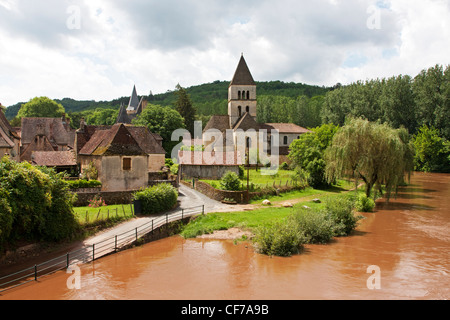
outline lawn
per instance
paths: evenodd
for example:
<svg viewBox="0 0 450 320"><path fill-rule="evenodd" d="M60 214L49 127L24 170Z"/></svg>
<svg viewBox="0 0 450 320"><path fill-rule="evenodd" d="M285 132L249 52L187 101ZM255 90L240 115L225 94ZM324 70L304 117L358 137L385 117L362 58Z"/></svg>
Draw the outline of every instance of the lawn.
<svg viewBox="0 0 450 320"><path fill-rule="evenodd" d="M129 203L124 205L113 205L105 206L97 208L87 207L75 207L74 210L76 216L78 220L81 224L87 224L114 219L128 219L134 216L133 208Z"/></svg>
<svg viewBox="0 0 450 320"><path fill-rule="evenodd" d="M278 196L275 195L271 196L267 196L262 199L252 199L249 204L257 204L266 199L272 202L279 202L299 199L300 198L315 197L324 196L332 194L336 194L344 192L351 190L355 187L354 182L350 182L346 180L339 180L337 183L329 188L319 189L315 189L311 187L307 187L301 190L296 190L284 193L282 193Z"/></svg>
<svg viewBox="0 0 450 320"><path fill-rule="evenodd" d="M249 182L254 185L254 187L258 188L271 187L275 185L280 187L280 185L285 186L288 181L290 185L293 182L294 171L288 170L280 170L274 175L264 175L262 170L255 171L257 170L251 169L253 170L249 170L250 176ZM200 180L207 183L218 189L220 188L220 180ZM241 180L243 190L247 190L247 170L245 170L244 176Z"/></svg>
<svg viewBox="0 0 450 320"><path fill-rule="evenodd" d="M323 202L326 198L339 196L354 188L354 183L346 180L340 180L337 184L327 189L320 190L320 189L307 188L303 190L296 190L277 196L269 197L267 200L281 202L291 200L296 200L292 208L278 207L262 207L252 211L235 212L225 213L211 213L199 217L188 224L180 234L186 238L192 238L202 234L210 234L217 230L225 230L236 227L244 229L251 229L281 221L299 208L305 205L311 208L324 208ZM322 202L317 204L311 201L315 198L319 198ZM260 204L262 200L253 200L251 204Z"/></svg>

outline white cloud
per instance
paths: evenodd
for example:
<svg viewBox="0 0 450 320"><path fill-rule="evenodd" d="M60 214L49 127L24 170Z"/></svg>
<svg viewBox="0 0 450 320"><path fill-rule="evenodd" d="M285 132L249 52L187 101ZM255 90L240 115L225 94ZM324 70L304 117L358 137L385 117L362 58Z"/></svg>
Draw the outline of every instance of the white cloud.
<svg viewBox="0 0 450 320"><path fill-rule="evenodd" d="M421 70L437 64L448 64L450 53L450 6L447 0L405 0L377 1L373 0L257 1L227 1L174 0L166 1L132 0L128 1L108 0L48 0L37 2L29 0L0 0L0 102L8 106L43 94L52 98L70 97L77 99L107 100L129 95L135 83L140 94L157 93L175 89L177 82L186 87L216 80L230 80L243 51L255 79L260 81L279 80L325 85L403 74L414 76ZM67 28L67 8L72 5L79 6L81 14L81 27L78 31ZM374 5L379 9L380 29L371 29L366 26L371 13L368 9Z"/></svg>

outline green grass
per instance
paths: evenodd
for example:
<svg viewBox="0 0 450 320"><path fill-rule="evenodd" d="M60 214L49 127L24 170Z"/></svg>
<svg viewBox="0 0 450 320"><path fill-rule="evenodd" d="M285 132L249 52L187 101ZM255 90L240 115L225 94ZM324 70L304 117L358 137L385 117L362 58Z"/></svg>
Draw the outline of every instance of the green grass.
<svg viewBox="0 0 450 320"><path fill-rule="evenodd" d="M187 225L180 234L186 238L192 238L204 234L210 234L218 230L226 230L235 227L250 230L260 226L269 225L283 220L298 209L305 205L313 209L322 209L325 205L323 200L321 203L312 203L312 196L317 197L324 200L329 197L335 197L339 196L343 193L354 188L354 183L343 180L338 182L338 185L324 190L320 190L309 188L299 191L293 191L277 197L272 197L268 200L277 201L300 199L300 202L296 203L292 208L276 207L266 207L250 211L223 213L212 213L198 217ZM261 203L261 199L253 202L256 203ZM305 197L304 201L301 200Z"/></svg>
<svg viewBox="0 0 450 320"><path fill-rule="evenodd" d="M309 187L302 190L296 190L284 193L282 193L278 196L275 195L257 199L252 199L249 204L257 204L261 203L261 201L266 199L272 202L276 202L293 200L301 198L315 196L319 197L320 196L324 196L332 194L340 193L348 191L354 188L354 183L344 180L339 180L337 184L329 188L321 189L316 189Z"/></svg>
<svg viewBox="0 0 450 320"><path fill-rule="evenodd" d="M75 207L74 211L79 223L84 224L89 224L107 220L110 219L128 219L134 216L133 210L130 204L126 204L124 205L111 205L97 208L85 207Z"/></svg>
<svg viewBox="0 0 450 320"><path fill-rule="evenodd" d="M307 205L312 208L320 208L324 204L317 204L310 201L306 201L297 204L292 208L281 208L275 207L263 208L251 211L223 213L213 213L198 217L186 226L181 233L181 236L188 238L192 238L204 234L210 234L217 230L226 230L235 227L251 230L254 228L265 225L269 225L281 220L282 220L294 212L299 206Z"/></svg>
<svg viewBox="0 0 450 320"><path fill-rule="evenodd" d="M257 171L253 169L248 171L250 176L249 182L256 187L262 188L266 187L271 187L275 184L277 186L281 185L284 186L289 181L290 184L293 179L294 171L286 170L279 170L277 174L273 175L263 175L263 171L261 169ZM200 180L207 183L211 185L216 188L220 188L220 180ZM247 187L247 170L245 170L244 177L241 181L244 191Z"/></svg>

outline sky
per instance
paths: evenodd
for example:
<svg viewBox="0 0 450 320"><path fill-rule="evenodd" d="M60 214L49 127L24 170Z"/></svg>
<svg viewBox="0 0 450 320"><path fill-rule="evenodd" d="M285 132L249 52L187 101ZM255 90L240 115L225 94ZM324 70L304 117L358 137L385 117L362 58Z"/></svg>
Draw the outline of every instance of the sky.
<svg viewBox="0 0 450 320"><path fill-rule="evenodd" d="M360 80L406 75L415 76L422 70L440 64L445 66L450 64L450 0L199 0L0 0L0 101L5 107L40 96L59 99L67 97L79 100L110 100L130 95L135 84L139 95L157 94L172 90L179 84L184 87L217 81L231 81L242 52L256 81L281 81L323 86L332 86L338 83L347 84Z"/></svg>

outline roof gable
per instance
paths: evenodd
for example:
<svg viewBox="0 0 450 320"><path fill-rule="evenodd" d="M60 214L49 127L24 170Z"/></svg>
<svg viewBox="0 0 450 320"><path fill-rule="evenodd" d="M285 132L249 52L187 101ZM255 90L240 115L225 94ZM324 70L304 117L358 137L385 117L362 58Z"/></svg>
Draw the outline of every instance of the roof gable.
<svg viewBox="0 0 450 320"><path fill-rule="evenodd" d="M80 155L94 155L101 156L122 155L126 155L130 156L134 155L165 154L165 151L155 138L146 127L129 127L122 124L117 124L107 130L101 129L96 131L80 151Z"/></svg>
<svg viewBox="0 0 450 320"><path fill-rule="evenodd" d="M52 142L54 142L58 145L70 145L70 136L64 126L61 118L23 118L21 124L21 132L22 144L28 144L32 142L36 135L45 136Z"/></svg>
<svg viewBox="0 0 450 320"><path fill-rule="evenodd" d="M239 120L236 124L233 129L236 130L240 129L243 130L252 130L250 129L258 130L260 129L259 125L257 123L251 115L247 112L239 119Z"/></svg>

